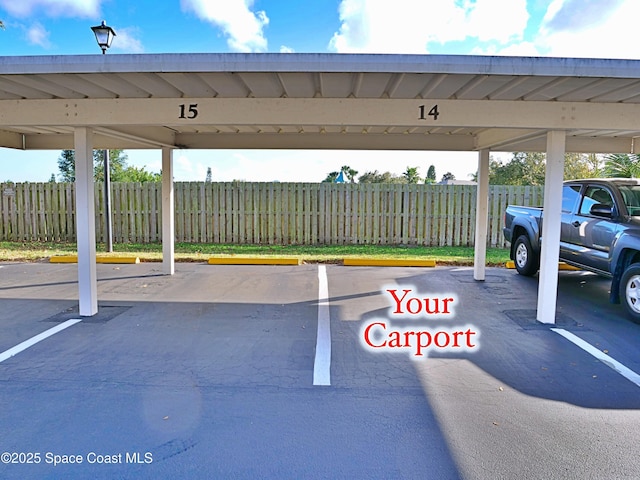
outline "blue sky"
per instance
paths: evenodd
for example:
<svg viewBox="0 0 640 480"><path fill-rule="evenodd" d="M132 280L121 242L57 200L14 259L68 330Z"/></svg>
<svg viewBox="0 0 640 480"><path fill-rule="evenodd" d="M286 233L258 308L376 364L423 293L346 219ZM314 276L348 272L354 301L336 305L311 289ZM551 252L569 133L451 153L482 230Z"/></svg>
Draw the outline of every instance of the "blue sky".
<svg viewBox="0 0 640 480"><path fill-rule="evenodd" d="M331 0L290 1L264 0L0 0L0 17L6 28L0 32L0 55L64 55L101 53L89 28L104 19L118 33L108 54L199 52L280 52L399 53L550 56L640 59L636 38L637 0ZM208 167L212 168L214 179L224 181L239 179L254 181L320 181L330 172L348 163L361 173L368 170L391 171L400 175L407 166L417 166L424 176L429 165L434 163L438 177L450 170L458 179L465 179L476 170L476 154L428 152L214 151L176 151L176 180L203 180ZM57 169L58 151L20 152L0 148L0 181L46 181ZM151 151L128 151L129 163L157 172L160 167L159 153Z"/></svg>

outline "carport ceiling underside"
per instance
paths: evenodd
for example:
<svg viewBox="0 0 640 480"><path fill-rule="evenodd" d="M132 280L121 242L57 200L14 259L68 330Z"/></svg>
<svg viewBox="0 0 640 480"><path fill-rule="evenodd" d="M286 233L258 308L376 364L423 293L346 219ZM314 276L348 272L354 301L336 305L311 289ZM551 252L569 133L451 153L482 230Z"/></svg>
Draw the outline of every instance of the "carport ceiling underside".
<svg viewBox="0 0 640 480"><path fill-rule="evenodd" d="M638 153L640 132L640 62L623 60L458 56L298 54L167 54L34 57L0 57L0 146L21 149L72 149L74 127L88 126L94 128L94 148L281 148L338 149L546 151L546 132L559 129L567 133L567 151Z"/></svg>

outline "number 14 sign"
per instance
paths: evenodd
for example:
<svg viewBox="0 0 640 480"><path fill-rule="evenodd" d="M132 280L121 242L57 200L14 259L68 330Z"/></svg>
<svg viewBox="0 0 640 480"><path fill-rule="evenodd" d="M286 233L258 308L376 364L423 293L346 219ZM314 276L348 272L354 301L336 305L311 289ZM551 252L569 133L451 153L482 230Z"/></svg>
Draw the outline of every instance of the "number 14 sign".
<svg viewBox="0 0 640 480"><path fill-rule="evenodd" d="M419 108L419 120L428 120L427 116L429 116L433 118L433 120L437 120L440 113L438 109L438 105L436 104L427 112L428 107L424 105L420 105Z"/></svg>

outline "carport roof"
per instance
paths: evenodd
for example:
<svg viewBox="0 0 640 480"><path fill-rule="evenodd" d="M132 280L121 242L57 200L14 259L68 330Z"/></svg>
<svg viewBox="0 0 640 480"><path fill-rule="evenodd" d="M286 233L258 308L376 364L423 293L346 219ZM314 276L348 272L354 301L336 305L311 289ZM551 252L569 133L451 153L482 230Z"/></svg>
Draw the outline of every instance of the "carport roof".
<svg viewBox="0 0 640 480"><path fill-rule="evenodd" d="M0 57L0 146L24 149L73 148L73 130L80 125L95 128L95 148L309 148L442 150L545 151L548 130L565 130L568 152L637 152L635 140L640 134L640 60L420 55L264 54L161 54L157 55L127 55Z"/></svg>

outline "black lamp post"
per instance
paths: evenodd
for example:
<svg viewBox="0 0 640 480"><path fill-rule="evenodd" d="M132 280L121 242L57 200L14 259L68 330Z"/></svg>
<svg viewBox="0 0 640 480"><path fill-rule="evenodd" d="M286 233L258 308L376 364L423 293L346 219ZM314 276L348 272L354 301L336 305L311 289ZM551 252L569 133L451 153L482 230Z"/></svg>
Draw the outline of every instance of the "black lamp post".
<svg viewBox="0 0 640 480"><path fill-rule="evenodd" d="M111 188L110 173L109 150L103 150L104 182L105 225L106 249L108 253L113 251L112 229L111 210ZM101 25L92 27L91 28L95 35L98 44L102 50L102 53L105 54L107 49L110 48L111 44L116 33L111 27L107 26L103 19Z"/></svg>
<svg viewBox="0 0 640 480"><path fill-rule="evenodd" d="M104 160L104 200L105 222L105 247L107 252L113 252L113 239L112 228L111 205L111 189L110 168L109 149L103 150Z"/></svg>
<svg viewBox="0 0 640 480"><path fill-rule="evenodd" d="M102 53L105 54L107 49L110 48L111 44L116 33L111 27L107 26L105 21L103 20L101 24L102 25L91 27L94 33L98 44L102 50Z"/></svg>

